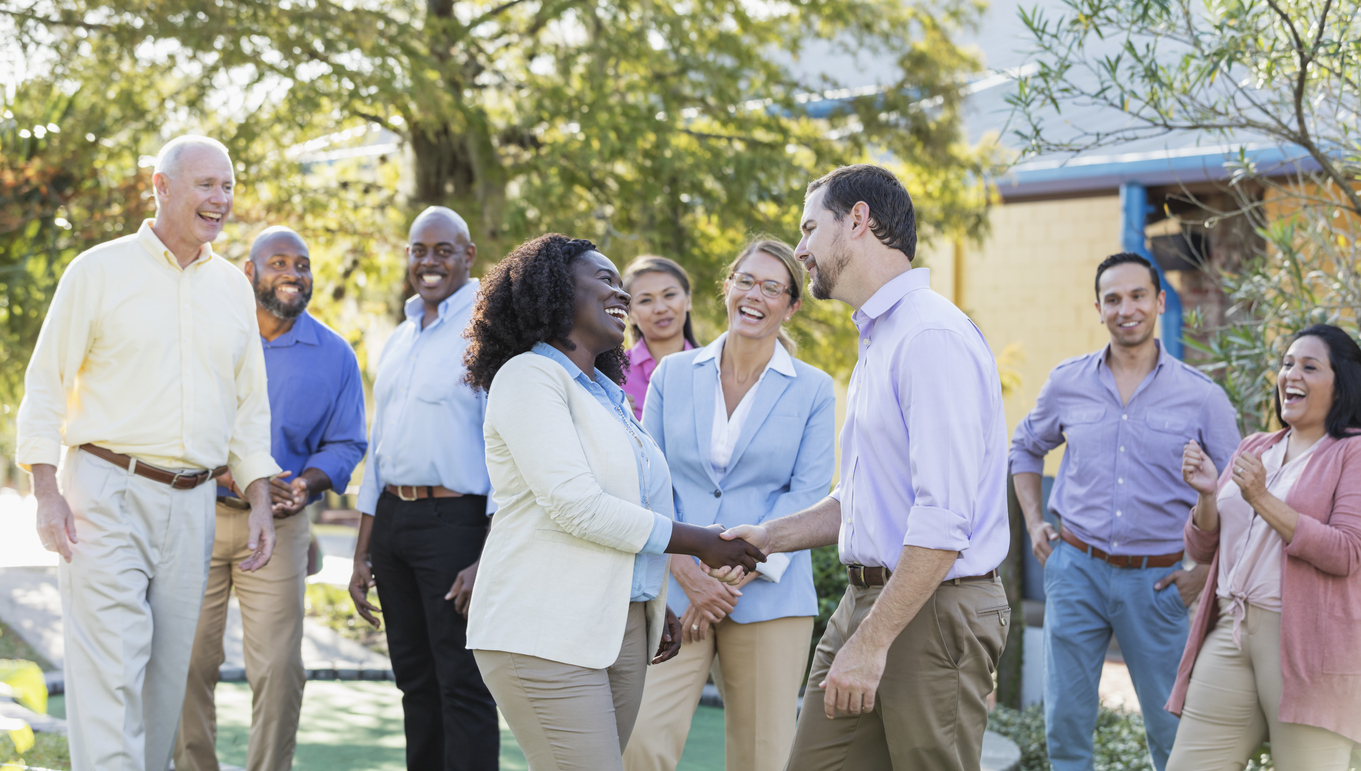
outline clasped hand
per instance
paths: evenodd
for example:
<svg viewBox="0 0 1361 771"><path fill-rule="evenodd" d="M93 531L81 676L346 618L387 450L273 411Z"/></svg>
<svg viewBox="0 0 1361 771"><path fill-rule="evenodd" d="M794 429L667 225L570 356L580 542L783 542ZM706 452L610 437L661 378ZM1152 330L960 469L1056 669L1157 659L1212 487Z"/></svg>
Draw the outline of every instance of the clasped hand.
<svg viewBox="0 0 1361 771"><path fill-rule="evenodd" d="M764 527L753 525L739 525L721 533L719 537L726 541L743 540L762 555L761 562L765 559L764 555L770 551L770 535ZM749 567L742 565L732 565L720 567L703 565L705 572L726 584L736 586L741 584L748 570L754 571L754 564Z"/></svg>

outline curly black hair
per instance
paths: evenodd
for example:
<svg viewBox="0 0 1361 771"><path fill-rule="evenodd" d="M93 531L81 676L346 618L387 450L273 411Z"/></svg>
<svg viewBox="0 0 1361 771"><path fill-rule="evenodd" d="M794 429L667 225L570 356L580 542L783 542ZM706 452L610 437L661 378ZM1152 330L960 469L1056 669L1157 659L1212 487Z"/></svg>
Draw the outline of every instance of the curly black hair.
<svg viewBox="0 0 1361 771"><path fill-rule="evenodd" d="M487 391L500 368L513 357L531 350L536 343L566 342L574 324L575 290L570 264L587 251L596 251L597 247L591 241L550 233L523 243L492 268L482 280L470 323L464 334L471 341L463 359L468 373L464 381L475 389ZM628 362L622 342L619 347L598 355L594 366L618 385L624 382Z"/></svg>

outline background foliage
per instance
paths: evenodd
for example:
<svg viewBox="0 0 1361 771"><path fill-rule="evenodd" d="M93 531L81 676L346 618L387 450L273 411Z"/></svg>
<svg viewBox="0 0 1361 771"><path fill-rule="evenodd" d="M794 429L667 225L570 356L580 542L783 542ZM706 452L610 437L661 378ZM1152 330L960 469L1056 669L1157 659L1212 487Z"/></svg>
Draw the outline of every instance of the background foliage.
<svg viewBox="0 0 1361 771"><path fill-rule="evenodd" d="M1001 159L992 143L969 147L960 140L960 110L966 83L980 64L952 41L977 22L982 6L971 0L670 3L641 0L461 2L445 0L126 1L0 0L0 50L19 71L4 98L0 192L0 292L7 303L0 405L17 406L22 371L56 277L72 256L96 242L133 230L149 212L147 159L169 137L191 130L220 138L232 149L240 183L235 220L216 246L229 257L243 256L250 237L266 224L290 224L309 239L318 280L314 309L367 356L367 345L386 337L405 291L400 251L406 224L426 204L449 204L467 217L479 248L478 274L518 242L553 229L594 239L620 266L639 253L659 253L679 259L695 276L700 333L711 338L722 324L714 290L716 272L752 233L769 232L793 240L806 182L840 164L874 158L894 164L918 199L925 238L980 234L987 202L983 180ZM852 329L843 308L808 302L791 330L805 358L840 376L853 365ZM818 69L832 57L873 51L880 87L823 94L843 84Z"/></svg>

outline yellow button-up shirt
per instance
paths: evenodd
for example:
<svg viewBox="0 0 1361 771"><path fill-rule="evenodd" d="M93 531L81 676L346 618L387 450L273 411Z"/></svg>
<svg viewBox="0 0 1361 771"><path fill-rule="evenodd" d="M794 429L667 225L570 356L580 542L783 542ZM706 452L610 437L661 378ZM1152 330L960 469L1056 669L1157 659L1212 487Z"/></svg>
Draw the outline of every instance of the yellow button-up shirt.
<svg viewBox="0 0 1361 771"><path fill-rule="evenodd" d="M240 487L280 472L270 453L270 418L264 362L251 286L241 271L204 245L196 259L184 270L154 232L148 219L135 234L90 249L73 260L59 282L26 374L25 393L17 417L19 464L27 469L34 464L58 464L62 445L95 444L163 468L213 468L227 463Z"/></svg>

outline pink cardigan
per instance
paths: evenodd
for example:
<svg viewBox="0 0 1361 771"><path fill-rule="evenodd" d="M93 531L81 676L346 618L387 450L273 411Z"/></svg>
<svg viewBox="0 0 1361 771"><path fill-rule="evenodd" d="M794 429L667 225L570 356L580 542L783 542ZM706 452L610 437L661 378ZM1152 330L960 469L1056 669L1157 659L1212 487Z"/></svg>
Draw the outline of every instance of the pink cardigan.
<svg viewBox="0 0 1361 771"><path fill-rule="evenodd" d="M1354 741L1361 741L1361 435L1338 440L1326 435L1314 450L1312 458L1284 501L1300 515L1293 539L1286 547L1281 579L1281 661L1283 688L1279 706L1279 720L1326 728ZM1218 616L1217 590L1219 531L1202 532L1189 519L1184 531L1187 553L1199 563L1210 562L1210 571L1166 708L1177 716L1181 714L1193 668L1203 642L1214 627ZM1228 482L1233 461L1244 451L1259 453L1284 438L1285 430L1270 434L1257 433L1243 441L1219 479L1220 489Z"/></svg>

